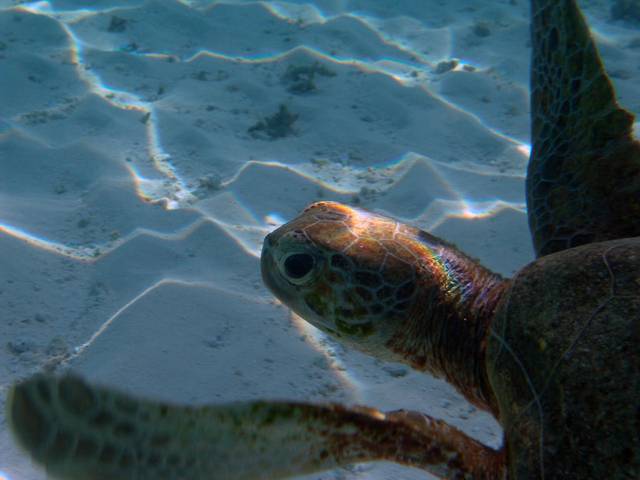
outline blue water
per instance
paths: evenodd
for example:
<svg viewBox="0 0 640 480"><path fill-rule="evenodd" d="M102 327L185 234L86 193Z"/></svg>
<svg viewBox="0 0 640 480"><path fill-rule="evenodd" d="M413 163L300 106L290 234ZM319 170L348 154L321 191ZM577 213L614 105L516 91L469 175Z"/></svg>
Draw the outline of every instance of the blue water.
<svg viewBox="0 0 640 480"><path fill-rule="evenodd" d="M0 397L14 381L47 366L70 367L93 380L172 401L205 403L262 397L364 403L385 409L414 407L446 419L489 444L500 444L500 429L441 382L349 352L296 319L265 290L259 277L258 258L263 236L314 200L329 199L355 204L405 219L453 242L491 268L508 276L533 258L525 217L523 178L529 151L528 4L523 1L330 0L313 2L192 1L48 2L24 3L0 0ZM623 106L640 112L640 36L633 20L612 20L611 2L593 1L584 7ZM46 477L15 448L0 414L0 478L39 480ZM423 478L421 473L388 465L362 465L308 478Z"/></svg>

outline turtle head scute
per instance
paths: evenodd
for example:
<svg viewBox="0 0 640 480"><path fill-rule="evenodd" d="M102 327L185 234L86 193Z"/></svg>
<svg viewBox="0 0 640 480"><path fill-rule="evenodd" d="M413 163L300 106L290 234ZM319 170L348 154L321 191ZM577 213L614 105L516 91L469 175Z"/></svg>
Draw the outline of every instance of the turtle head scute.
<svg viewBox="0 0 640 480"><path fill-rule="evenodd" d="M405 304L410 293L406 283L416 279L413 266L394 257L395 237L398 226L395 220L334 202L323 201L310 205L300 215L271 233L264 240L261 262L263 280L270 290L286 305L311 324L332 334L366 343L378 343L387 334L397 315L407 315L395 305L401 300ZM396 292L402 285L403 291Z"/></svg>
<svg viewBox="0 0 640 480"><path fill-rule="evenodd" d="M42 405L49 399L41 397L42 388L37 384L47 382L43 375L37 375L33 377L15 385L9 390L6 408L6 417L17 442L27 451L39 459L40 451L51 434L52 428Z"/></svg>

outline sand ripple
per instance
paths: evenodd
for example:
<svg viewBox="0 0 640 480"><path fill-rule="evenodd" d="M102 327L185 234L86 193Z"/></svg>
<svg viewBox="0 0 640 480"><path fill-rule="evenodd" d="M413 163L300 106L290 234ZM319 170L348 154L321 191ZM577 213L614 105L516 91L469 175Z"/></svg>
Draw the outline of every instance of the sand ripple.
<svg viewBox="0 0 640 480"><path fill-rule="evenodd" d="M444 237L502 273L510 274L532 258L524 211L523 176L529 150L527 2L433 2L427 10L422 0L399 2L319 0L315 2L104 1L87 10L86 2L62 1L24 3L0 0L0 323L0 402L9 383L39 368L66 359L71 367L94 379L171 400L202 402L268 397L357 402L384 408L422 408L460 425L479 438L494 444L500 440L495 425L466 405L443 383L348 352L295 319L266 292L259 278L258 259L262 236L314 200L328 199L355 203L403 218ZM588 12L623 104L640 111L639 51L633 26L609 22L605 2L591 2ZM39 480L45 478L12 445L0 419L0 478ZM322 478L423 478L406 468L364 465ZM289 124L275 121L282 104L291 115Z"/></svg>

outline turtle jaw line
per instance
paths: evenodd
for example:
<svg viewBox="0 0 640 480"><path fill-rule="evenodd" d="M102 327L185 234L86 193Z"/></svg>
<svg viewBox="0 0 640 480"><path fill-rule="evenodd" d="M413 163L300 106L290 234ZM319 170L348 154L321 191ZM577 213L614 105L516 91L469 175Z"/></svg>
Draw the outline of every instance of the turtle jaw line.
<svg viewBox="0 0 640 480"><path fill-rule="evenodd" d="M387 345L392 333L389 328L384 328L392 323L386 319L369 319L356 323L350 323L331 317L331 319L324 318L310 311L299 312L293 307L294 312L307 323L335 339L343 345L381 360L389 361L402 362L402 358L390 350Z"/></svg>
<svg viewBox="0 0 640 480"><path fill-rule="evenodd" d="M285 279L278 268L278 259L288 255L293 251L304 250L300 244L284 244L282 236L275 243L269 235L264 240L261 258L261 271L263 282L278 300L288 307L299 317L314 327L334 337L356 349L379 358L395 359L385 346L391 335L388 327L390 323L385 315L366 315L356 320L343 318L340 312L345 311L345 306L338 299L341 290L331 283L320 282L305 286L293 284ZM323 271L318 276L326 276L327 272Z"/></svg>

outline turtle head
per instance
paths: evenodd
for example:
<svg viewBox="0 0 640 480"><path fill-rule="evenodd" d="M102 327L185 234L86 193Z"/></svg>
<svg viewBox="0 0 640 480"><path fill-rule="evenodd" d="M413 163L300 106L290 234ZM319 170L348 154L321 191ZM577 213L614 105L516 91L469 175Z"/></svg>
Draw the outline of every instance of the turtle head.
<svg viewBox="0 0 640 480"><path fill-rule="evenodd" d="M510 284L449 244L421 230L384 216L333 202L317 202L306 208L300 215L271 233L264 240L261 262L263 280L276 297L309 323L366 353L382 359L407 363L416 369L444 377L464 394L471 403L492 410L495 402L482 370L487 331L499 303Z"/></svg>
<svg viewBox="0 0 640 480"><path fill-rule="evenodd" d="M344 338L356 340L362 347L378 345L385 342L397 327L397 319L405 317L415 296L416 284L416 262L410 262L406 251L398 252L401 246L394 238L400 226L395 220L333 202L318 202L309 206L296 218L269 234L264 241L261 262L262 275L265 283L278 298L296 313L319 329Z"/></svg>

